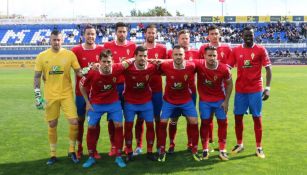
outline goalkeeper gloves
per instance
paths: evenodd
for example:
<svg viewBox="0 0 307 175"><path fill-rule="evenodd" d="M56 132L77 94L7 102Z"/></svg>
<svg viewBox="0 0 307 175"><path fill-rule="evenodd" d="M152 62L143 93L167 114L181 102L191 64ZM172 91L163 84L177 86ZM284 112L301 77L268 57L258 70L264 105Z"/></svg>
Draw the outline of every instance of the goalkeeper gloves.
<svg viewBox="0 0 307 175"><path fill-rule="evenodd" d="M87 75L87 74L91 68L92 67L84 67L84 69L83 67L81 71L82 75Z"/></svg>
<svg viewBox="0 0 307 175"><path fill-rule="evenodd" d="M45 101L41 95L41 92L39 88L35 88L37 89L34 89L35 97L35 101L36 107L38 110L42 110L44 109Z"/></svg>

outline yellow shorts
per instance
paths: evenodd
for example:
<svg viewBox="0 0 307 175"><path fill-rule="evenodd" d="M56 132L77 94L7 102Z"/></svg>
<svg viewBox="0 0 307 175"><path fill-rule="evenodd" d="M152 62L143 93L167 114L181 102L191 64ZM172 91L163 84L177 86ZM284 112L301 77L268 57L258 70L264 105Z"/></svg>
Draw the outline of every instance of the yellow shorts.
<svg viewBox="0 0 307 175"><path fill-rule="evenodd" d="M77 118L77 111L73 97L68 97L70 98L58 99L46 99L45 116L46 121L51 121L59 118L60 114L60 110L61 108L64 113L65 117L68 119Z"/></svg>

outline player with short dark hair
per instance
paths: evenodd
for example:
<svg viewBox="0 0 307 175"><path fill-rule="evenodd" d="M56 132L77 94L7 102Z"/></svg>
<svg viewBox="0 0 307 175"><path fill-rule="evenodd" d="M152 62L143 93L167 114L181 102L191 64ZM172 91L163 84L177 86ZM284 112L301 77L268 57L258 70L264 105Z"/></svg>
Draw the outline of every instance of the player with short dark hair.
<svg viewBox="0 0 307 175"><path fill-rule="evenodd" d="M155 39L157 35L157 30L156 25L152 24L149 25L145 27L145 43L143 44L147 49L147 57L150 59L166 59L167 55L166 56L167 52L166 47L162 44L157 43ZM154 74L150 80L149 84L152 91L152 100L154 113L155 123L155 128L156 136L158 136L159 126L160 115L162 106L162 79L160 74ZM134 152L134 155L139 155L142 151L142 146L143 126L144 120L138 117L136 121L135 128L135 136L137 144L137 147ZM159 147L157 144L157 148Z"/></svg>
<svg viewBox="0 0 307 175"><path fill-rule="evenodd" d="M209 43L206 43L201 46L199 50L200 59L204 59L205 52L205 48L212 46L217 48L217 58L220 63L227 64L227 60L229 59L231 53L231 49L229 45L225 43L221 43L221 37L222 33L218 27L218 26L214 25L209 26L207 30L208 31L208 35L207 38L209 41ZM214 147L213 128L213 115L215 114L212 114L210 118L210 123L209 138L209 142L211 145L211 151L214 151ZM224 85L226 88L226 83Z"/></svg>
<svg viewBox="0 0 307 175"><path fill-rule="evenodd" d="M178 32L178 45L182 46L184 48L185 54L185 60L189 60L191 61L195 59L199 59L199 51L195 49L190 47L190 31L189 31L185 29ZM175 140L177 129L177 125L178 117L182 115L181 111L178 110L172 114L171 119L169 123L169 134L170 144L169 148L168 153L174 153L175 147ZM192 77L190 79L189 86L194 104L195 106L196 104L196 90L195 79L196 78ZM187 123L186 131L187 133L188 141L187 145L187 149L191 151L192 147L192 142L190 134L190 126L188 121ZM172 50L168 50L168 58L172 58Z"/></svg>
<svg viewBox="0 0 307 175"><path fill-rule="evenodd" d="M145 120L146 124L147 156L148 159L152 160L156 160L152 150L154 142L155 136L153 121L154 113L153 115L152 93L149 83L151 78L157 71L157 65L147 62L147 48L143 46L138 46L134 52L134 56L135 60L132 65L129 66L124 73L125 77L125 88L123 92L125 103L124 107L125 123L124 129L125 131L125 142L126 146L125 150L127 155L127 162L133 159L132 141L133 137L132 132L134 120L136 113L140 119Z"/></svg>
<svg viewBox="0 0 307 175"><path fill-rule="evenodd" d="M159 130L158 145L160 146L159 155L158 161L163 162L165 161L166 157L165 147L168 119L173 115L174 111L179 110L186 116L188 124L190 125L190 137L192 141L192 154L195 161L201 161L197 153L198 140L199 138L198 121L196 109L192 99L191 93L189 87L191 78L194 78L195 74L195 63L191 62L185 60L185 52L183 46L177 45L173 47L172 56L173 60L163 62L160 66L162 73L166 76L166 80L165 93L163 97L162 113L161 113Z"/></svg>
<svg viewBox="0 0 307 175"><path fill-rule="evenodd" d="M84 36L85 42L81 44L76 46L71 49L75 54L82 69L84 74L86 74L92 65L93 63L97 63L99 60L99 55L103 49L103 47L95 43L96 35L96 31L93 25L86 25L84 29ZM79 83L81 79L80 77L77 77L76 82L75 90L76 98L75 102L77 107L78 119L78 126L79 126L78 130L77 145L78 145L77 156L80 159L83 153L83 146L82 146L84 127L84 123L86 111L86 104L84 99L80 91L79 87ZM97 151L96 150L94 154L96 159L97 159L101 158ZM98 136L100 132L100 126L98 123L97 128ZM89 89L87 89L87 92L89 92Z"/></svg>
<svg viewBox="0 0 307 175"><path fill-rule="evenodd" d="M50 40L51 48L48 49L40 53L37 57L35 61L34 89L36 101L36 107L39 109L45 109L45 118L48 123L48 137L50 145L50 152L51 158L47 162L48 166L54 164L57 160L56 154L57 138L57 126L61 108L69 122L69 156L75 164L79 162L76 156L75 149L78 128L78 124L76 107L74 103L73 89L72 88L70 73L72 67L78 76L82 76L80 70L80 66L74 53L61 47L63 40L62 35L59 31L55 30L51 32ZM42 75L44 80L44 93L45 101L41 94L40 85Z"/></svg>
<svg viewBox="0 0 307 175"><path fill-rule="evenodd" d="M227 119L227 115L229 100L232 90L233 85L230 71L226 64L219 62L217 58L218 53L216 48L212 46L207 46L205 50L204 56L205 60L202 59L198 60L194 60L196 65L197 73L197 85L199 97L199 108L201 119L201 125L200 132L203 148L203 159L208 159L209 155L209 139L210 125L212 113L214 113L217 118L218 128L219 148L220 152L219 157L222 160L228 160L226 149L227 126L228 124ZM224 82L226 83L226 87L224 87Z"/></svg>
<svg viewBox="0 0 307 175"><path fill-rule="evenodd" d="M117 79L129 65L125 62L121 63L113 64L112 56L112 52L107 49L101 52L98 70L90 70L87 75L82 78L80 82L80 90L84 98L86 103L86 107L88 111L88 126L87 143L89 155L89 158L83 165L84 168L88 168L92 166L96 162L94 154L96 150L97 141L99 136L97 127L103 114L107 112L107 119L113 121L115 129L114 134L114 143L116 155L115 161L119 167L125 167L126 165L121 156L121 154L123 143L123 132L122 119L123 117L121 105L116 88L117 86ZM90 91L88 94L85 87L90 87Z"/></svg>
<svg viewBox="0 0 307 175"><path fill-rule="evenodd" d="M127 40L128 28L126 24L122 22L119 22L115 24L116 40L111 41L104 44L104 48L106 49L110 49L112 51L113 57L113 62L116 63L120 63L122 59L123 60L128 59L134 57L134 51L136 47L136 43ZM112 121L113 120L109 120L108 127L109 134L111 145L111 149L109 155L110 156L115 156L116 153L114 147L115 149L114 142L114 125ZM122 74L117 81L118 84L117 89L119 96L120 99L123 107L124 100L122 95L124 87L124 77Z"/></svg>
<svg viewBox="0 0 307 175"><path fill-rule="evenodd" d="M262 100L264 101L268 99L270 94L270 87L272 75L271 64L268 54L265 48L262 46L254 43L254 30L249 26L243 29L243 37L244 43L234 48L233 49L231 56L228 62L229 66L233 67L236 66L237 68L237 80L236 80L234 109L235 119L235 128L237 141L237 145L232 149L232 153L236 154L241 152L244 150L243 143L243 116L248 109L252 115L254 123L254 129L256 141L256 155L261 158L266 158L262 148L262 117L261 113L262 107ZM263 91L262 82L262 78L261 73L262 67L265 67L266 73L266 87Z"/></svg>

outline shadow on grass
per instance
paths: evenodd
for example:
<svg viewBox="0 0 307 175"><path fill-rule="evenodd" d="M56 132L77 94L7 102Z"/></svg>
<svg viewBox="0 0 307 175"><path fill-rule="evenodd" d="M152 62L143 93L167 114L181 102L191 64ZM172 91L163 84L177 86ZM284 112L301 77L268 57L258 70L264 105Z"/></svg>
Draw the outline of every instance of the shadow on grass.
<svg viewBox="0 0 307 175"><path fill-rule="evenodd" d="M24 162L12 163L8 163L0 164L0 175L13 174L19 174L17 175L26 174L30 175L43 174L74 174L72 175L85 174L129 174L137 175L146 174L159 174L164 173L166 174L180 172L187 172L191 173L196 172L204 172L213 169L212 165L217 164L221 162L217 155L212 156L207 160L196 162L192 157L191 153L184 151L178 151L171 155L167 155L166 162L154 162L147 159L145 154L140 155L135 157L135 160L127 163L127 168L120 168L114 163L115 157L110 157L105 153L101 154L102 159L98 160L96 164L92 167L87 169L82 168L82 164L86 161L87 157L83 157L83 158L79 164L73 164L68 157L58 157L58 162L51 166L46 165L47 158L38 160ZM255 155L248 155L244 156L240 156L232 157L232 160L245 158Z"/></svg>

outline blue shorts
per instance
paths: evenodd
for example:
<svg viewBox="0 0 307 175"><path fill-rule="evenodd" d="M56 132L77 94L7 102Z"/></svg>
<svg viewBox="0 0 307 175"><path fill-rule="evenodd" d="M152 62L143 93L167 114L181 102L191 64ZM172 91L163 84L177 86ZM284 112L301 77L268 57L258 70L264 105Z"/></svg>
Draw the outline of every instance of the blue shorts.
<svg viewBox="0 0 307 175"><path fill-rule="evenodd" d="M92 106L94 110L95 111L89 110L88 113L88 125L94 126L95 125L100 122L101 116L105 113L107 113L107 116L108 120L113 120L111 121L122 123L123 119L122 121L123 115L120 101L116 101L116 102L109 104L93 104Z"/></svg>
<svg viewBox="0 0 307 175"><path fill-rule="evenodd" d="M80 117L84 118L86 113L86 103L83 96L76 96L75 101L75 105L76 103L78 117Z"/></svg>
<svg viewBox="0 0 307 175"><path fill-rule="evenodd" d="M154 116L160 116L161 112L162 104L162 92L156 92L152 94L152 99L154 114Z"/></svg>
<svg viewBox="0 0 307 175"><path fill-rule="evenodd" d="M174 111L170 118L176 118L184 115L182 111L183 110L177 110L175 111ZM192 100L195 107L196 105L196 97L197 97L196 93L193 93L192 96Z"/></svg>
<svg viewBox="0 0 307 175"><path fill-rule="evenodd" d="M251 93L237 93L237 91L235 95L234 110L234 114L237 115L244 115L248 109L250 109L249 110L253 117L257 117L261 116L262 104L262 92L260 91L261 92Z"/></svg>
<svg viewBox="0 0 307 175"><path fill-rule="evenodd" d="M221 105L224 101L225 100L221 100L216 102L211 102L199 101L199 107L200 115L201 119L209 119L212 113L215 113L216 118L219 119L223 120L227 118L226 114L224 110L221 106Z"/></svg>
<svg viewBox="0 0 307 175"><path fill-rule="evenodd" d="M167 119L171 118L174 114L175 113L178 111L183 112L181 113L185 116L193 117L197 117L197 112L194 104L192 100L186 103L178 105L176 105L169 103L164 100L163 103L162 108L161 119Z"/></svg>
<svg viewBox="0 0 307 175"><path fill-rule="evenodd" d="M154 118L153 110L153 106L151 101L148 102L144 104L135 104L125 103L124 107L124 111L125 121L129 122L133 122L136 114L138 115L138 117L143 119L147 122L153 122L153 116Z"/></svg>

